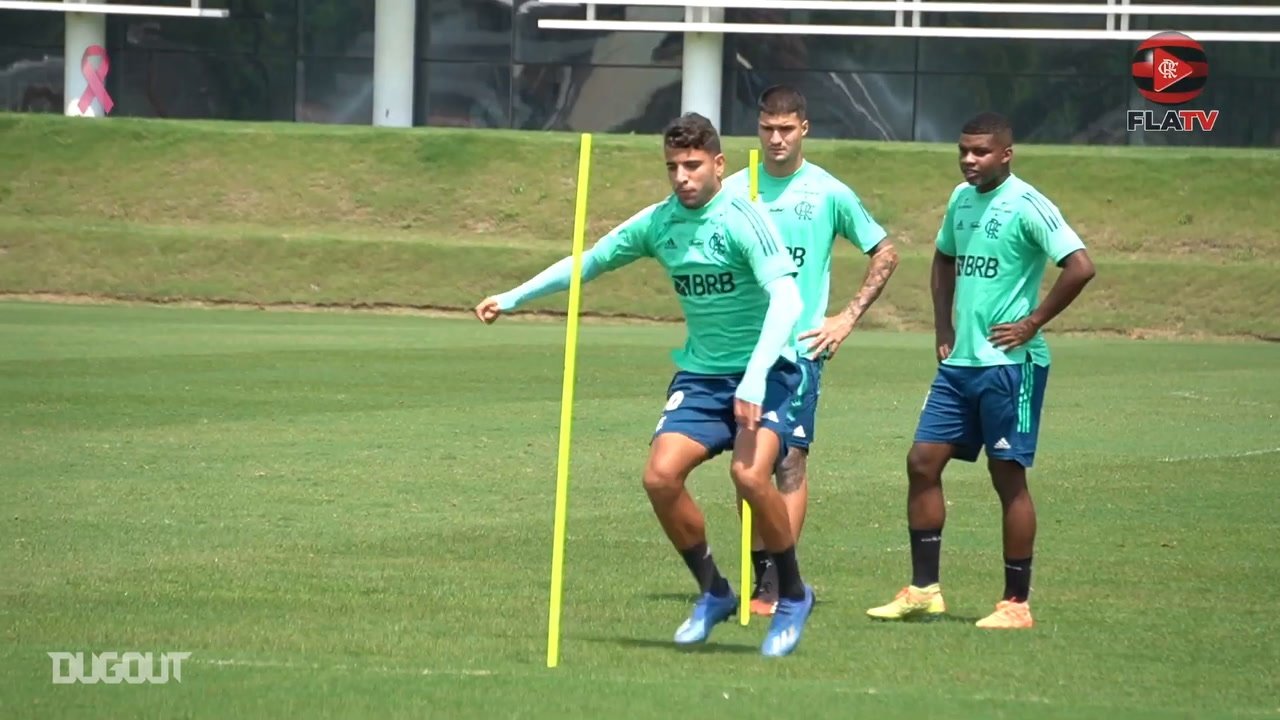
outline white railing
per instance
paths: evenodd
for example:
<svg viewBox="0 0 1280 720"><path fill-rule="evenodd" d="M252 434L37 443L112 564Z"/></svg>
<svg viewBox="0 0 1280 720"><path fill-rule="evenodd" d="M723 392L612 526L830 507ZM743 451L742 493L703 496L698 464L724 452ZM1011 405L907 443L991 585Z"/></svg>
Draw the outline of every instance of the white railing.
<svg viewBox="0 0 1280 720"><path fill-rule="evenodd" d="M932 0L538 0L534 6L574 6L585 8L584 19L538 19L539 29L608 31L677 32L858 36L887 36L929 38L1099 40L1144 40L1157 30L1132 30L1129 21L1134 16L1163 17L1280 18L1280 6L1244 5L1214 5L1131 4L1126 0L1096 0L1092 4L1056 2L1030 3L949 2ZM1098 15L1098 29L1050 27L1036 28L1008 28L984 26L968 22L955 26L923 26L923 13L942 13L952 15ZM731 9L780 11L795 10L884 13L884 23L841 25L752 21L722 22L722 11ZM597 6L684 8L684 21L622 20L598 20ZM1176 28L1203 42L1280 42L1280 31L1240 31L1202 30L1182 25Z"/></svg>
<svg viewBox="0 0 1280 720"><path fill-rule="evenodd" d="M228 18L230 10L224 9L201 8L201 0L190 0L190 7L178 6L135 4L108 4L104 2L63 2L63 0L0 0L0 10L48 11L66 13L104 14L212 18Z"/></svg>

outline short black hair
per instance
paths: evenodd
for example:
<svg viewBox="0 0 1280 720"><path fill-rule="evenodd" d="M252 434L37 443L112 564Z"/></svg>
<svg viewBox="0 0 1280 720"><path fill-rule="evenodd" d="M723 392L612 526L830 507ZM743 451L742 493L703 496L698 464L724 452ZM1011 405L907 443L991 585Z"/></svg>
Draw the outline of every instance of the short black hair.
<svg viewBox="0 0 1280 720"><path fill-rule="evenodd" d="M1012 126L1008 118L999 113L991 111L985 111L973 117L965 123L960 134L973 135L992 135L1006 146L1011 145L1013 140L1013 131Z"/></svg>
<svg viewBox="0 0 1280 720"><path fill-rule="evenodd" d="M775 85L766 89L760 96L758 102L758 110L762 113L773 115L784 115L794 113L803 121L807 116L807 102L805 96L798 90L792 87L784 85Z"/></svg>
<svg viewBox="0 0 1280 720"><path fill-rule="evenodd" d="M700 149L716 155L721 152L721 143L719 133L709 119L695 112L690 112L672 120L664 130L664 142L666 147L678 149Z"/></svg>

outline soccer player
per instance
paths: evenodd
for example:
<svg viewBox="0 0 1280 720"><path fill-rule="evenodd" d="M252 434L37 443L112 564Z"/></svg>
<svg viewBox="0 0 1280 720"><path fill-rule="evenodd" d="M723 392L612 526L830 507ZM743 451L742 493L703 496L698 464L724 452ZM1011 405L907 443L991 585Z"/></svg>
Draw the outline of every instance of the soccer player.
<svg viewBox="0 0 1280 720"><path fill-rule="evenodd" d="M689 617L674 633L677 645L704 643L715 624L731 618L740 601L718 569L707 543L703 514L684 486L693 469L725 450L732 449L731 474L736 489L754 511L765 546L777 567L781 598L762 647L764 656L785 656L795 649L813 606L813 590L801 578L785 503L772 482L772 472L790 429L785 415L800 378L791 339L803 306L795 280L796 269L770 220L751 203L721 190L724 162L718 133L707 118L691 113L672 122L664 132L665 157L672 194L620 224L583 255L583 282L644 257L655 259L669 274L686 319L687 337L684 347L672 353L678 369L668 389L664 411L653 434L643 484L661 526L692 572L701 593ZM568 256L513 290L480 302L474 313L486 323L532 299L567 288L573 259Z"/></svg>
<svg viewBox="0 0 1280 720"><path fill-rule="evenodd" d="M1002 505L1005 589L993 613L977 622L978 627L997 629L1032 628L1029 600L1036 514L1025 476L1034 459L1051 355L1040 330L1070 305L1096 273L1082 242L1050 200L1011 172L1013 129L1005 117L988 111L964 124L959 141L959 164L965 181L953 190L936 242L931 281L939 368L927 396L907 460L909 485L907 506L913 580L887 605L867 610L872 618L895 620L926 617L946 612L938 578L941 538L946 509L940 475L951 457L973 463L984 446L991 480ZM1042 303L1039 292L1046 263L1050 260L1062 270Z"/></svg>
<svg viewBox="0 0 1280 720"><path fill-rule="evenodd" d="M797 89L776 85L763 92L758 103L758 132L763 158L759 181L759 198L778 229L798 270L797 280L805 307L798 325L798 363L802 372L801 386L793 403L792 433L784 457L776 469L776 483L784 499L797 544L804 524L808 500L807 457L816 433L815 421L823 363L834 355L866 311L880 295L898 265L898 254L882 227L869 215L854 190L803 156L803 141L809 130L806 99ZM870 258L863 284L852 301L837 314L827 318L832 253L836 236L842 236ZM757 533L753 543L752 558L755 581L750 603L753 614L772 615L777 602L776 571ZM749 174L745 168L725 181L725 189L747 198L749 192Z"/></svg>

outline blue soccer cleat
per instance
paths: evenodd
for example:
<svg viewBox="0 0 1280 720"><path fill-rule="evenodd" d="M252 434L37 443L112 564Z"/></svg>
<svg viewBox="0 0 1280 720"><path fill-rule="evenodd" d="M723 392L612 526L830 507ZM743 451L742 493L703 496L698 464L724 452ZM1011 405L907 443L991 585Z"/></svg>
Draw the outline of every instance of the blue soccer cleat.
<svg viewBox="0 0 1280 720"><path fill-rule="evenodd" d="M812 611L815 601L814 593L810 586L805 585L805 594L803 600L794 600L780 597L762 648L762 655L769 657L779 657L789 655L798 644L805 625Z"/></svg>
<svg viewBox="0 0 1280 720"><path fill-rule="evenodd" d="M704 642L715 625L731 618L738 608L738 599L732 592L721 598L708 592L701 595L696 603L690 616L677 629L674 636L675 643L679 645L690 645Z"/></svg>

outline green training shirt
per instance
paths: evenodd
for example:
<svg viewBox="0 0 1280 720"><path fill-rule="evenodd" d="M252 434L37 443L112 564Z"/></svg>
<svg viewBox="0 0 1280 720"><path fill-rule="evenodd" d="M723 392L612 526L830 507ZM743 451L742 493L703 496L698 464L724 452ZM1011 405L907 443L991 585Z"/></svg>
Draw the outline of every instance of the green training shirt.
<svg viewBox="0 0 1280 720"><path fill-rule="evenodd" d="M762 287L776 278L796 274L796 268L771 222L758 208L722 189L707 205L695 210L685 208L674 195L637 213L600 240L591 251L604 270L614 270L645 256L656 259L666 270L685 315L688 333L684 347L671 353L676 366L683 370L703 374L734 374L744 372L760 335L770 298ZM783 355L792 360L796 359L790 347Z"/></svg>
<svg viewBox="0 0 1280 720"><path fill-rule="evenodd" d="M796 329L796 336L821 326L826 316L829 300L831 260L836 235L844 237L864 253L871 251L886 235L885 231L869 214L854 191L819 166L805 160L796 172L786 177L774 177L765 171L763 163L759 166L759 200L778 229L798 270L797 281L805 307ZM749 178L747 169L743 169L725 180L725 190L744 198L749 198Z"/></svg>
<svg viewBox="0 0 1280 720"><path fill-rule="evenodd" d="M1085 246L1054 204L1032 186L1011 174L1000 186L986 193L979 193L975 187L963 182L953 192L935 242L938 251L956 259L956 281L953 313L956 335L951 355L943 361L946 365L977 367L1024 363L1029 356L1035 364L1046 366L1050 364L1050 351L1041 331L1025 344L1004 353L987 340L993 325L1018 321L1030 315L1040 304L1040 288L1047 261L1056 263Z"/></svg>

